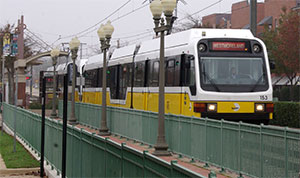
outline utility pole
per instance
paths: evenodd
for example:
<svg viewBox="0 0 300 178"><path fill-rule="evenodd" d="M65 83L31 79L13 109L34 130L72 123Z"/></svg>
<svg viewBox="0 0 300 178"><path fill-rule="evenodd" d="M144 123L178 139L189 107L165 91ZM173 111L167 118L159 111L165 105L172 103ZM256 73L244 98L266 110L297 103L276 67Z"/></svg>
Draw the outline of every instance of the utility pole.
<svg viewBox="0 0 300 178"><path fill-rule="evenodd" d="M22 14L21 19L22 20L18 20L18 25L16 29L17 29L18 34L18 38L17 42L18 46L18 59L24 59L24 30L26 29L26 25L24 23L24 17Z"/></svg>
<svg viewBox="0 0 300 178"><path fill-rule="evenodd" d="M83 50L82 46L88 44L86 43L80 43L80 59L82 59L82 50Z"/></svg>
<svg viewBox="0 0 300 178"><path fill-rule="evenodd" d="M250 29L253 35L256 36L257 30L257 0L250 0Z"/></svg>

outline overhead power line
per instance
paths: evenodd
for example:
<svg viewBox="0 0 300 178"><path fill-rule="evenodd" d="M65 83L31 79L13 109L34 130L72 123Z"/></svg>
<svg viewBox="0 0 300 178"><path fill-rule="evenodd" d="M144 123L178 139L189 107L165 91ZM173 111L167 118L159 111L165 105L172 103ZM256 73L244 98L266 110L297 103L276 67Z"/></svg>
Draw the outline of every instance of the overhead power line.
<svg viewBox="0 0 300 178"><path fill-rule="evenodd" d="M176 21L178 22L193 16L201 12L203 12L203 11L208 9L218 4L224 0L220 0L216 2L215 2L204 8L198 11L193 13L193 14L190 15L185 17L178 20Z"/></svg>
<svg viewBox="0 0 300 178"><path fill-rule="evenodd" d="M148 3L136 9L134 9L131 11L117 18L112 20L111 22L114 22L119 20L139 10L147 6L148 5L150 4ZM96 30L97 30L98 27L96 26L94 26L91 28L85 33L77 37L83 37L90 33L91 33ZM108 18L108 17L103 20L103 21Z"/></svg>
<svg viewBox="0 0 300 178"><path fill-rule="evenodd" d="M88 30L92 29L97 26L101 23L103 22L110 17L116 13L128 4L131 0L129 0L121 6L106 17L90 27L82 31L75 34L63 37L60 38L63 39L64 39L80 35L80 34L84 33L87 34L84 32L90 31ZM81 36L83 36L82 34Z"/></svg>
<svg viewBox="0 0 300 178"><path fill-rule="evenodd" d="M32 35L35 37L49 48L52 49L52 47L47 43L39 37L38 38L38 34L37 36L34 32L30 31L27 27L25 30L26 30Z"/></svg>

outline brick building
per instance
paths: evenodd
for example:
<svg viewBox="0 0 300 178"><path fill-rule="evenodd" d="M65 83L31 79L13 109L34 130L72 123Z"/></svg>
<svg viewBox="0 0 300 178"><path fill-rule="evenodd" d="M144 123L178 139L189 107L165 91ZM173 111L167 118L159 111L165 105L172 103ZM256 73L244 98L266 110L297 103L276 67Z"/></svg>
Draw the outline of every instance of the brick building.
<svg viewBox="0 0 300 178"><path fill-rule="evenodd" d="M282 8L286 7L285 8L288 12L293 9L298 10L300 5L300 0L265 0L265 3L257 3L257 33L258 37L263 31L266 24L270 28L274 28L278 27L280 16L283 13ZM222 23L222 21L224 14L213 14L206 16L202 17L202 23L205 27L206 24L211 24L210 27L217 28L228 28L228 27L236 29L249 29L250 25L250 5L248 1L249 0L245 0L240 2L232 4L231 14L225 14L230 17L226 22L226 26L220 24L224 23L224 19Z"/></svg>
<svg viewBox="0 0 300 178"><path fill-rule="evenodd" d="M270 19L268 23L268 25L272 26L273 29L278 27L279 23L280 15L283 13L282 8L286 8L287 12L291 11L292 9L298 5L299 7L300 1L298 0L265 0L265 7L264 9L265 13L265 17L267 18L269 17ZM258 24L261 25L263 24Z"/></svg>
<svg viewBox="0 0 300 178"><path fill-rule="evenodd" d="M231 14L221 13L215 13L217 14L213 14L203 17L202 19L202 23L204 27L221 28L230 28Z"/></svg>

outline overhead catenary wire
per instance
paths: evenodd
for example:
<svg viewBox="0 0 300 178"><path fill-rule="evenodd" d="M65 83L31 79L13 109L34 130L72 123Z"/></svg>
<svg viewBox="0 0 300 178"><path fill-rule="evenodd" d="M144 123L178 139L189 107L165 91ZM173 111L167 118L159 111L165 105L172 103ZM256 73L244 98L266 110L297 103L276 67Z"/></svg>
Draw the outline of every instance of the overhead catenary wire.
<svg viewBox="0 0 300 178"><path fill-rule="evenodd" d="M185 17L178 20L176 21L179 22L183 20L193 16L201 12L203 12L203 11L208 9L218 4L224 0L220 0L218 1L213 3L206 7L201 9L202 10L197 11L190 15Z"/></svg>
<svg viewBox="0 0 300 178"><path fill-rule="evenodd" d="M86 29L75 34L63 37L60 38L63 39L70 38L76 36L81 37L77 35L79 35L83 33L84 33L86 34L80 36L83 36L87 34L87 33L84 32L90 31L89 30L94 28L99 25L99 24L103 22L110 17L116 13L128 4L131 0L129 0L126 2L121 6L110 14L103 19L98 22L90 27L89 27Z"/></svg>
<svg viewBox="0 0 300 178"><path fill-rule="evenodd" d="M30 39L35 42L38 46L46 50L50 49L48 47L47 45L46 45L47 47L43 46L46 44L40 42L41 41L39 41L35 39L31 36L25 32L25 33L29 39Z"/></svg>
<svg viewBox="0 0 300 178"><path fill-rule="evenodd" d="M135 12L147 6L147 5L150 3L146 4L138 8L134 9L131 11L123 15L112 20L111 21L111 22L115 22ZM97 30L97 28L99 27L95 26L91 28L87 31L87 32L77 37L83 37L90 33L91 33ZM106 17L103 21L106 19L107 19ZM100 21L99 25L101 23Z"/></svg>
<svg viewBox="0 0 300 178"><path fill-rule="evenodd" d="M35 33L31 31L27 28L25 30L27 31L38 39L48 47L51 49L53 48L47 43L35 34Z"/></svg>

